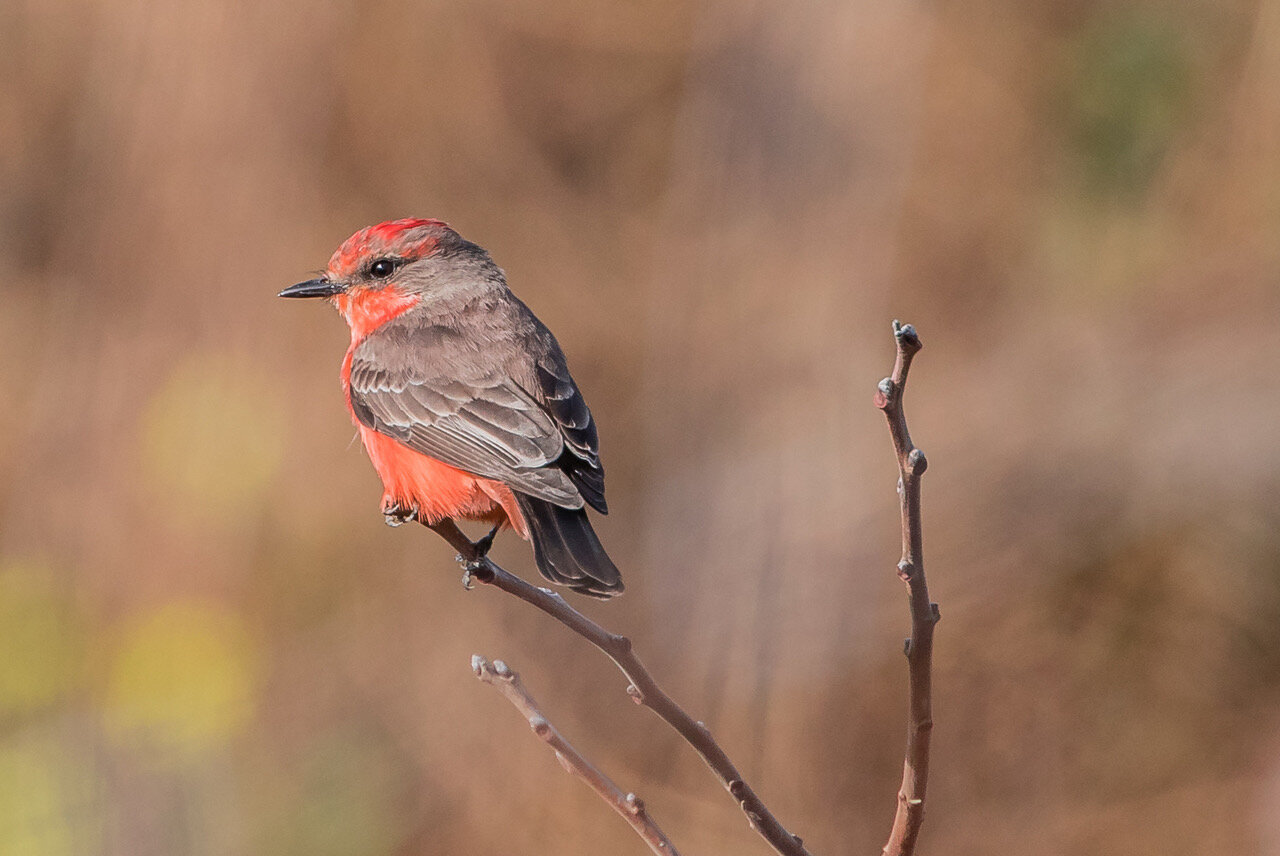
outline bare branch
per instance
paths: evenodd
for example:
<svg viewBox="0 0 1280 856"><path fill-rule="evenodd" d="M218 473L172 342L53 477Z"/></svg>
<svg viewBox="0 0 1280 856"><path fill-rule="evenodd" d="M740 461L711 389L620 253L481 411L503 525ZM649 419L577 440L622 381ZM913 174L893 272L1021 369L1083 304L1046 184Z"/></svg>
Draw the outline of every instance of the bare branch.
<svg viewBox="0 0 1280 856"><path fill-rule="evenodd" d="M928 773L931 733L933 725L931 710L931 663L934 626L940 618L938 606L930 601L923 562L920 478L928 466L924 453L912 444L903 409L903 397L911 360L923 346L913 327L894 320L893 325L897 354L891 376L880 382L875 399L876 406L885 412L900 470L899 489L903 542L898 574L906 585L911 619L911 637L906 640L905 648L909 669L909 698L908 735L903 777L891 834L883 850L884 856L912 856L923 818Z"/></svg>
<svg viewBox="0 0 1280 856"><path fill-rule="evenodd" d="M472 655L472 669L481 681L494 687L527 719L533 732L551 747L562 767L584 781L607 803L628 822L654 853L660 856L680 856L675 848L648 813L643 802L633 793L625 793L608 777L577 751L559 732L545 716L525 687L518 674L500 660L491 663L480 655Z"/></svg>
<svg viewBox="0 0 1280 856"><path fill-rule="evenodd" d="M792 834L783 827L751 788L702 722L695 721L660 688L634 652L629 638L610 633L569 605L557 592L535 586L509 573L481 554L476 547L451 520L429 526L456 549L465 569L464 584L474 580L496 587L542 610L597 647L611 659L631 682L627 691L636 703L647 706L672 727L697 751L737 802L751 825L777 852L786 856L810 856L799 837Z"/></svg>

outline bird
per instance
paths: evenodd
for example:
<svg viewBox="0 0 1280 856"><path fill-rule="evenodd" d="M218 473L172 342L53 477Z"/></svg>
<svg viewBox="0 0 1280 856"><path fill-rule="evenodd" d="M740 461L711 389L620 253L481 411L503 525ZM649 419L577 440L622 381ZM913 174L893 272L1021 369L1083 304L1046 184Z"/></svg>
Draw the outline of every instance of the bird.
<svg viewBox="0 0 1280 856"><path fill-rule="evenodd" d="M280 291L281 298L326 298L349 325L351 337L340 371L347 407L384 489L381 510L390 526L414 520L434 528L458 520L483 521L493 528L473 546L482 557L500 531L509 528L532 543L535 562L542 576L581 594L604 599L623 591L621 576L592 527L586 508L608 514L596 424L554 335L509 288L505 275L486 251L440 220L411 218L384 222L355 231L333 254L323 274Z"/></svg>

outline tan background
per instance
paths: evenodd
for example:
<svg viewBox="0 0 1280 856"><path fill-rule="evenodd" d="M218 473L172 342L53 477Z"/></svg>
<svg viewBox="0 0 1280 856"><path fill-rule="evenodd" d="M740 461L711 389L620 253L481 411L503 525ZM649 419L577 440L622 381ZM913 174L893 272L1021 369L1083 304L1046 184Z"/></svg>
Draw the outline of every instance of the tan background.
<svg viewBox="0 0 1280 856"><path fill-rule="evenodd" d="M385 529L377 511L379 488L343 410L336 375L347 332L328 307L275 300L361 225L400 216L440 216L492 251L518 291L558 334L601 425L613 513L598 526L630 584L622 601L583 608L629 635L674 695L711 726L782 820L820 854L876 852L889 828L904 733L906 610L898 580L892 451L870 394L891 363L890 319L914 321L926 341L907 401L913 432L932 464L925 482L927 567L944 616L937 637L935 764L923 854L1263 854L1280 852L1280 9L1277 0L702 3L684 0L504 2L12 0L0 12L0 855L643 853L629 829L558 768L505 703L468 673L473 651L513 663L566 734L648 804L686 854L767 852L688 748L625 697L621 677L562 629L491 589L465 593L447 548L421 528ZM530 576L528 548L507 536L497 558Z"/></svg>

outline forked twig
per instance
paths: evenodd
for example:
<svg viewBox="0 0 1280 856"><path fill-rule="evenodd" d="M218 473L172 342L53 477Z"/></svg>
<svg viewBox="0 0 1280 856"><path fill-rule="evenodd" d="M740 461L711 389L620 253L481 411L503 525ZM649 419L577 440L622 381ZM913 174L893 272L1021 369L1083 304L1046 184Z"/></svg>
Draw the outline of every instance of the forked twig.
<svg viewBox="0 0 1280 856"><path fill-rule="evenodd" d="M500 660L491 663L480 655L472 655L472 669L481 681L494 687L526 718L533 732L553 749L557 759L566 770L584 781L607 803L628 822L654 853L660 856L679 856L678 852L647 811L645 805L634 793L625 793L606 775L583 756L568 742L545 716L525 687L518 674Z"/></svg>
<svg viewBox="0 0 1280 856"><path fill-rule="evenodd" d="M928 774L931 732L933 725L931 710L931 663L934 626L940 618L938 606L930 601L923 562L920 478L928 466L924 453L911 442L903 409L903 397L911 360L923 346L913 327L894 320L893 325L897 354L891 376L880 381L874 403L886 414L900 471L899 487L903 548L897 572L906 585L911 619L911 635L904 644L909 668L909 698L908 735L902 782L890 837L883 849L884 856L912 856L923 817Z"/></svg>
<svg viewBox="0 0 1280 856"><path fill-rule="evenodd" d="M535 586L508 572L480 553L476 547L451 520L429 526L456 549L466 571L465 579L492 585L542 610L597 647L612 660L630 681L627 691L634 701L649 708L670 725L695 749L738 803L751 825L777 852L786 856L810 856L799 837L787 832L748 784L703 723L694 720L660 688L635 653L628 637L610 633L569 605L557 592Z"/></svg>
<svg viewBox="0 0 1280 856"><path fill-rule="evenodd" d="M904 645L909 667L908 737L902 779L892 831L883 852L886 856L912 856L923 818L932 727L931 700L931 668L933 629L940 617L937 604L930 602L923 563L920 491L920 477L928 466L925 456L911 441L901 403L911 361L922 345L913 327L893 322L897 353L892 375L879 383L875 401L887 418L900 470L899 487L903 549L897 572L907 586L912 632ZM477 581L494 586L542 610L607 654L630 681L627 691L637 703L648 707L678 732L697 751L741 807L751 825L780 855L810 856L801 839L784 828L746 782L703 723L695 721L660 688L633 651L630 639L607 631L569 605L557 592L534 586L496 565L449 519L429 527L456 549L466 571L463 582ZM518 686L512 672L512 679L501 684L488 680L501 688ZM477 666L477 674L485 679L484 668ZM527 711L536 732L539 727ZM556 732L546 723L547 734Z"/></svg>

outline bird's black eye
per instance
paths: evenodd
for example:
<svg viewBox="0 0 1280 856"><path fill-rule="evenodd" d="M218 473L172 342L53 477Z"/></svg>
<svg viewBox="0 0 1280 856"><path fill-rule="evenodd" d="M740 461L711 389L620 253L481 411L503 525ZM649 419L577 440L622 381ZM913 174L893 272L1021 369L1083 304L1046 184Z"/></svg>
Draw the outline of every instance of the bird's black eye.
<svg viewBox="0 0 1280 856"><path fill-rule="evenodd" d="M394 271L396 266L393 260L389 259L380 259L373 262L369 268L369 275L374 278L381 279L390 276Z"/></svg>

